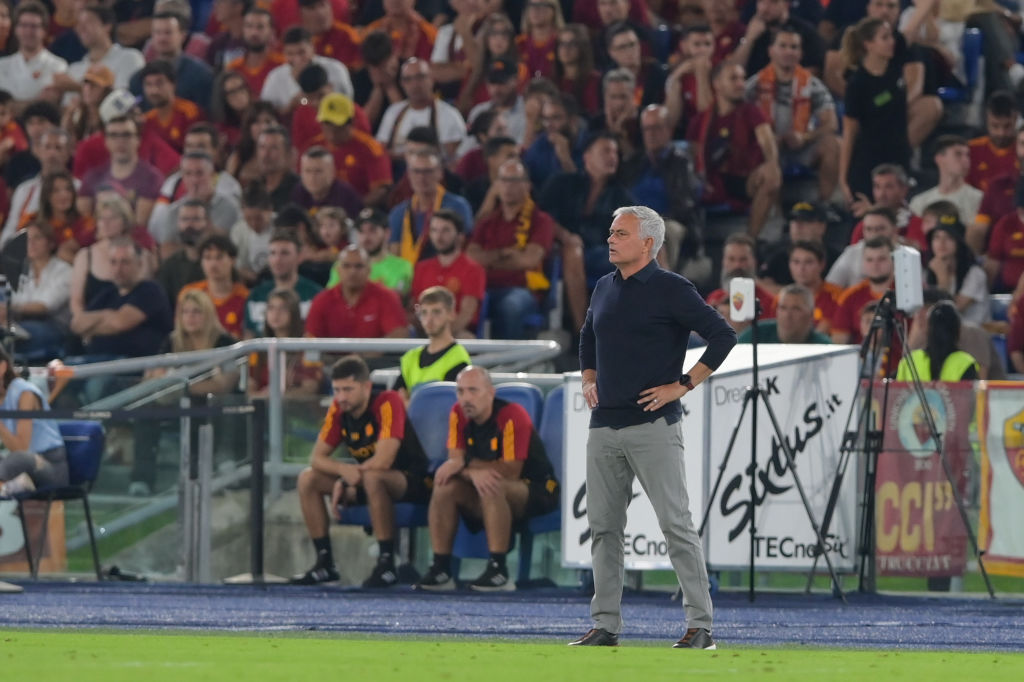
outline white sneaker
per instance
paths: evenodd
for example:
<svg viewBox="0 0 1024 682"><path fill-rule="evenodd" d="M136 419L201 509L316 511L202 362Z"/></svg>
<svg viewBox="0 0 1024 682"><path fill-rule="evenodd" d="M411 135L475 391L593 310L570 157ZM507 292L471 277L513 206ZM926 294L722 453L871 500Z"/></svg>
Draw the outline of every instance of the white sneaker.
<svg viewBox="0 0 1024 682"><path fill-rule="evenodd" d="M0 496L13 496L24 493L33 492L37 489L28 473L23 472L14 478L4 483L0 490Z"/></svg>

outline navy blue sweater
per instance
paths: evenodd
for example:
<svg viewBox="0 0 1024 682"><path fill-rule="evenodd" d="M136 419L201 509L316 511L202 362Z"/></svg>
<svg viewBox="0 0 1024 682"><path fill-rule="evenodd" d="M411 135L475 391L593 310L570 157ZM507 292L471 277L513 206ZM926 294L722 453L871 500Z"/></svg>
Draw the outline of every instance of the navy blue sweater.
<svg viewBox="0 0 1024 682"><path fill-rule="evenodd" d="M580 347L580 365L582 370L597 370L598 406L592 411L590 426L618 428L652 422L663 416L672 424L682 418L680 401L673 401L656 410L645 412L638 402L642 390L679 381L691 331L697 331L709 344L699 361L714 370L720 365L736 343L736 333L714 308L705 303L691 282L678 274L662 269L653 260L625 281L617 270L602 277L596 285L581 334Z"/></svg>

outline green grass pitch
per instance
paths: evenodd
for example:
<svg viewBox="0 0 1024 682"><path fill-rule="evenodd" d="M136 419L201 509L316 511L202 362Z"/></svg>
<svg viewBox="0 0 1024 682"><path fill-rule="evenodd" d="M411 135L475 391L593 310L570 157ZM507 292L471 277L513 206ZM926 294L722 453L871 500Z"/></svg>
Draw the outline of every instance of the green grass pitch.
<svg viewBox="0 0 1024 682"><path fill-rule="evenodd" d="M421 682L471 680L491 682L569 682L681 680L685 679L780 680L822 679L888 681L951 680L988 682L1024 679L1024 654L779 648L732 647L726 643L716 652L674 650L666 643L627 643L617 649L575 649L556 641L437 640L322 636L170 633L118 633L76 630L72 631L0 631L0 667L6 680L186 681L253 682L260 680L339 680Z"/></svg>

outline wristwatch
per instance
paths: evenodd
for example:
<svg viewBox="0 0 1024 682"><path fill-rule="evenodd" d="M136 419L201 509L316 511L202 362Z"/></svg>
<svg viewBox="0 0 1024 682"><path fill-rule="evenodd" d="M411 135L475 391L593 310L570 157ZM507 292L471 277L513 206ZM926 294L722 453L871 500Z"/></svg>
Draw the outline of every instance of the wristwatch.
<svg viewBox="0 0 1024 682"><path fill-rule="evenodd" d="M682 374L679 379L679 384L685 387L689 390L693 391L695 387L692 381L690 375L686 374Z"/></svg>

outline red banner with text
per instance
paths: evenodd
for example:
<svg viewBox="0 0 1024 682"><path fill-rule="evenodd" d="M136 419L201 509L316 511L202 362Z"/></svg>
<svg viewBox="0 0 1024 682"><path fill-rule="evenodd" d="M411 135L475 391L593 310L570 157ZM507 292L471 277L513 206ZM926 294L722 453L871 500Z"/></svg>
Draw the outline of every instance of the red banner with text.
<svg viewBox="0 0 1024 682"><path fill-rule="evenodd" d="M884 423L883 445L878 461L875 492L876 546L876 564L879 575L936 577L961 575L966 567L967 536L953 493L953 488L944 470L932 428L939 434L952 479L961 495L966 492L970 449L969 428L973 418L974 398L970 382L923 384L927 413L912 384L895 382L890 384L888 413ZM879 385L874 395L883 395Z"/></svg>

